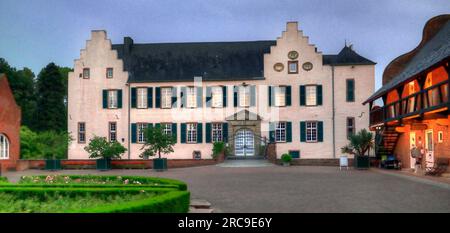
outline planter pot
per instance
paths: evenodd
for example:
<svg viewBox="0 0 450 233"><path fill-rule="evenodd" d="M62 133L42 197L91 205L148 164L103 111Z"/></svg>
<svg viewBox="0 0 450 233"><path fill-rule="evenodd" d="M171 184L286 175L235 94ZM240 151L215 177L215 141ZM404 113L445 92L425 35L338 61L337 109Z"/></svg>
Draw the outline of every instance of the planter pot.
<svg viewBox="0 0 450 233"><path fill-rule="evenodd" d="M105 158L101 159L97 159L96 162L96 169L99 170L103 171L110 170L111 168L111 159L109 158Z"/></svg>
<svg viewBox="0 0 450 233"><path fill-rule="evenodd" d="M282 165L285 167L289 167L290 165L290 163L288 162L282 162Z"/></svg>
<svg viewBox="0 0 450 233"><path fill-rule="evenodd" d="M45 170L49 170L53 171L57 170L61 170L61 160L57 159L48 159L46 160L45 161Z"/></svg>
<svg viewBox="0 0 450 233"><path fill-rule="evenodd" d="M370 160L369 156L355 156L354 163L356 169L369 169L370 165Z"/></svg>
<svg viewBox="0 0 450 233"><path fill-rule="evenodd" d="M153 169L157 171L163 171L167 170L167 158L156 158L154 159L153 160Z"/></svg>

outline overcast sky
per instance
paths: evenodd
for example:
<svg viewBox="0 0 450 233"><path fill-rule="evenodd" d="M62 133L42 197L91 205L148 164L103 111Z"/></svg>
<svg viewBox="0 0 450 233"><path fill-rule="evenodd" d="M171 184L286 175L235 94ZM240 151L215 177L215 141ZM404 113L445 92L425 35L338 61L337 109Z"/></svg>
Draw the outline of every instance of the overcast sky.
<svg viewBox="0 0 450 233"><path fill-rule="evenodd" d="M285 28L286 21L299 21L299 26L310 39L310 43L314 44L325 54L338 53L344 45L345 40L354 45L354 49L360 54L378 63L376 67L377 89L381 84L381 75L386 65L394 58L415 48L421 40L423 26L428 19L439 14L450 13L450 0L282 0L278 1L248 0L224 0L220 1L184 0L163 0L159 1L143 0L76 0L0 0L0 57L4 57L11 65L18 68L29 67L37 74L50 61L62 66L73 67L73 60L79 57L80 49L84 48L85 42L89 38L91 29L105 29L113 43L122 43L124 36L131 36L136 43L165 42L239 41L246 40L275 40Z"/></svg>

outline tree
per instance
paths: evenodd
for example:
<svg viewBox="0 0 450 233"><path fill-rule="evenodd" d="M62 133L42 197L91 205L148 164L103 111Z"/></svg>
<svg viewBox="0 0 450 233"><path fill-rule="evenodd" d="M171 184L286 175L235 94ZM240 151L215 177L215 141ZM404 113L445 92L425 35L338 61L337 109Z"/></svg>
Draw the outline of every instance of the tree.
<svg viewBox="0 0 450 233"><path fill-rule="evenodd" d="M144 130L144 134L145 142L141 149L144 150L139 157L144 158L157 155L161 158L161 153L166 154L174 151L173 146L176 142L175 138L172 135L166 134L160 126L155 127L148 127Z"/></svg>
<svg viewBox="0 0 450 233"><path fill-rule="evenodd" d="M0 58L0 73L4 73L7 75L9 83L17 104L21 107L22 115L22 125L29 126L27 127L33 128L34 115L36 107L35 88L35 75L30 69L25 67L21 70L17 70L9 65L5 59Z"/></svg>
<svg viewBox="0 0 450 233"><path fill-rule="evenodd" d="M60 132L61 131L66 130L67 126L66 109L64 102L65 91L65 84L59 67L53 63L50 63L39 73L37 83L37 104L35 118L36 118L35 127L38 130L52 130Z"/></svg>
<svg viewBox="0 0 450 233"><path fill-rule="evenodd" d="M64 132L47 131L41 132L35 132L31 131L28 127L22 126L20 130L21 158L24 159L41 159L45 158L50 159L62 159L67 158L67 151L69 145L73 139L68 133Z"/></svg>
<svg viewBox="0 0 450 233"><path fill-rule="evenodd" d="M341 147L341 152L350 154L358 156L363 156L368 152L371 147L372 149L374 145L373 138L373 134L365 129L360 130L357 134L351 135L350 135L349 139L350 141L348 145L342 148Z"/></svg>
<svg viewBox="0 0 450 233"><path fill-rule="evenodd" d="M95 137L90 140L89 145L84 148L89 154L89 158L102 158L106 159L111 158L120 158L122 154L126 152L128 150L118 142L116 141L112 142L108 142L106 138L105 137L93 136Z"/></svg>

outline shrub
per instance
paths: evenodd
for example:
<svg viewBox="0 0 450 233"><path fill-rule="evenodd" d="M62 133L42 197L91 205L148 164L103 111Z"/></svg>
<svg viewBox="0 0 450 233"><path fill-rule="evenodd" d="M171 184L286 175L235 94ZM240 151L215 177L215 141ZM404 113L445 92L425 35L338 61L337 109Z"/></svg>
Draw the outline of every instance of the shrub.
<svg viewBox="0 0 450 233"><path fill-rule="evenodd" d="M84 148L89 154L89 158L105 158L103 159L112 158L120 158L122 154L126 152L127 149L117 141L112 142L108 142L106 138L105 137L93 136L95 137L90 140L89 145Z"/></svg>
<svg viewBox="0 0 450 233"><path fill-rule="evenodd" d="M292 161L292 156L290 154L286 153L284 154L282 154L281 159L284 163L288 163Z"/></svg>
<svg viewBox="0 0 450 233"><path fill-rule="evenodd" d="M53 131L35 132L31 131L28 127L22 126L20 130L21 156L22 159L62 159L67 158L67 151L69 145L73 139L67 132L57 132Z"/></svg>
<svg viewBox="0 0 450 233"><path fill-rule="evenodd" d="M358 156L364 156L368 150L374 146L373 134L365 129L361 129L357 134L351 135L350 134L349 140L350 140L349 144L341 148L341 152Z"/></svg>
<svg viewBox="0 0 450 233"><path fill-rule="evenodd" d="M7 177L1 176L0 177L0 183L8 183L8 181Z"/></svg>
<svg viewBox="0 0 450 233"><path fill-rule="evenodd" d="M215 159L222 153L224 153L226 148L225 147L225 143L223 142L214 142L213 145L212 151L212 155L213 159Z"/></svg>

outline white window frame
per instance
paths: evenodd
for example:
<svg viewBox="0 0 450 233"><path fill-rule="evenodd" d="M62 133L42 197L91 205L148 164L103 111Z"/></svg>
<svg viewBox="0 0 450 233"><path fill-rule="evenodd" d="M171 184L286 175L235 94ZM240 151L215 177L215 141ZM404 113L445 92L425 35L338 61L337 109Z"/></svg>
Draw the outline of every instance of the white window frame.
<svg viewBox="0 0 450 233"><path fill-rule="evenodd" d="M186 107L189 108L193 108L197 107L196 87L187 87L186 90Z"/></svg>
<svg viewBox="0 0 450 233"><path fill-rule="evenodd" d="M148 107L148 98L147 94L148 90L147 88L139 87L136 92L137 92L137 108L142 109L144 109Z"/></svg>
<svg viewBox="0 0 450 233"><path fill-rule="evenodd" d="M274 96L275 94L274 103L275 101L274 105L278 107L282 107L286 106L286 87L284 86L278 86L274 87Z"/></svg>
<svg viewBox="0 0 450 233"><path fill-rule="evenodd" d="M215 86L211 88L211 106L215 108L219 108L223 107L223 88L220 86Z"/></svg>
<svg viewBox="0 0 450 233"><path fill-rule="evenodd" d="M211 126L212 142L219 142L223 141L223 124L221 123L212 123Z"/></svg>
<svg viewBox="0 0 450 233"><path fill-rule="evenodd" d="M186 126L186 142L189 143L197 143L197 139L198 135L197 130L197 123L187 123Z"/></svg>
<svg viewBox="0 0 450 233"><path fill-rule="evenodd" d="M110 109L114 109L118 108L118 90L108 90L108 97L107 102L109 110Z"/></svg>
<svg viewBox="0 0 450 233"><path fill-rule="evenodd" d="M306 106L317 106L317 85L307 85L306 84L305 89Z"/></svg>
<svg viewBox="0 0 450 233"><path fill-rule="evenodd" d="M109 137L109 141L112 142L116 142L117 140L117 122L109 122L108 125Z"/></svg>
<svg viewBox="0 0 450 233"><path fill-rule="evenodd" d="M162 87L161 90L161 108L167 109L172 108L172 87Z"/></svg>
<svg viewBox="0 0 450 233"><path fill-rule="evenodd" d="M106 78L113 78L113 68L109 67L110 68L106 68Z"/></svg>
<svg viewBox="0 0 450 233"><path fill-rule="evenodd" d="M146 142L145 139L144 131L147 127L148 124L146 123L136 123L137 127L136 126L137 132L137 143L141 143L141 144Z"/></svg>
<svg viewBox="0 0 450 233"><path fill-rule="evenodd" d="M240 86L239 89L239 106L242 107L249 107L250 105L251 93L250 86L248 85L244 86Z"/></svg>
<svg viewBox="0 0 450 233"><path fill-rule="evenodd" d="M161 123L161 129L163 130L164 134L168 135L172 135L172 124L170 123Z"/></svg>
<svg viewBox="0 0 450 233"><path fill-rule="evenodd" d="M277 122L275 125L275 141L278 142L286 142L286 122Z"/></svg>
<svg viewBox="0 0 450 233"><path fill-rule="evenodd" d="M0 134L0 160L4 160L9 159L10 143L8 138L4 134Z"/></svg>
<svg viewBox="0 0 450 233"><path fill-rule="evenodd" d="M82 144L86 143L86 123L84 122L78 122L77 126L78 138L78 143ZM80 126L82 125L83 127ZM83 140L80 139L82 138Z"/></svg>
<svg viewBox="0 0 450 233"><path fill-rule="evenodd" d="M288 64L288 74L297 74L298 72L298 61L289 61ZM296 69L291 69L291 68L295 68Z"/></svg>
<svg viewBox="0 0 450 233"><path fill-rule="evenodd" d="M310 122L306 122L306 142L318 142L318 122L314 121L308 121Z"/></svg>

